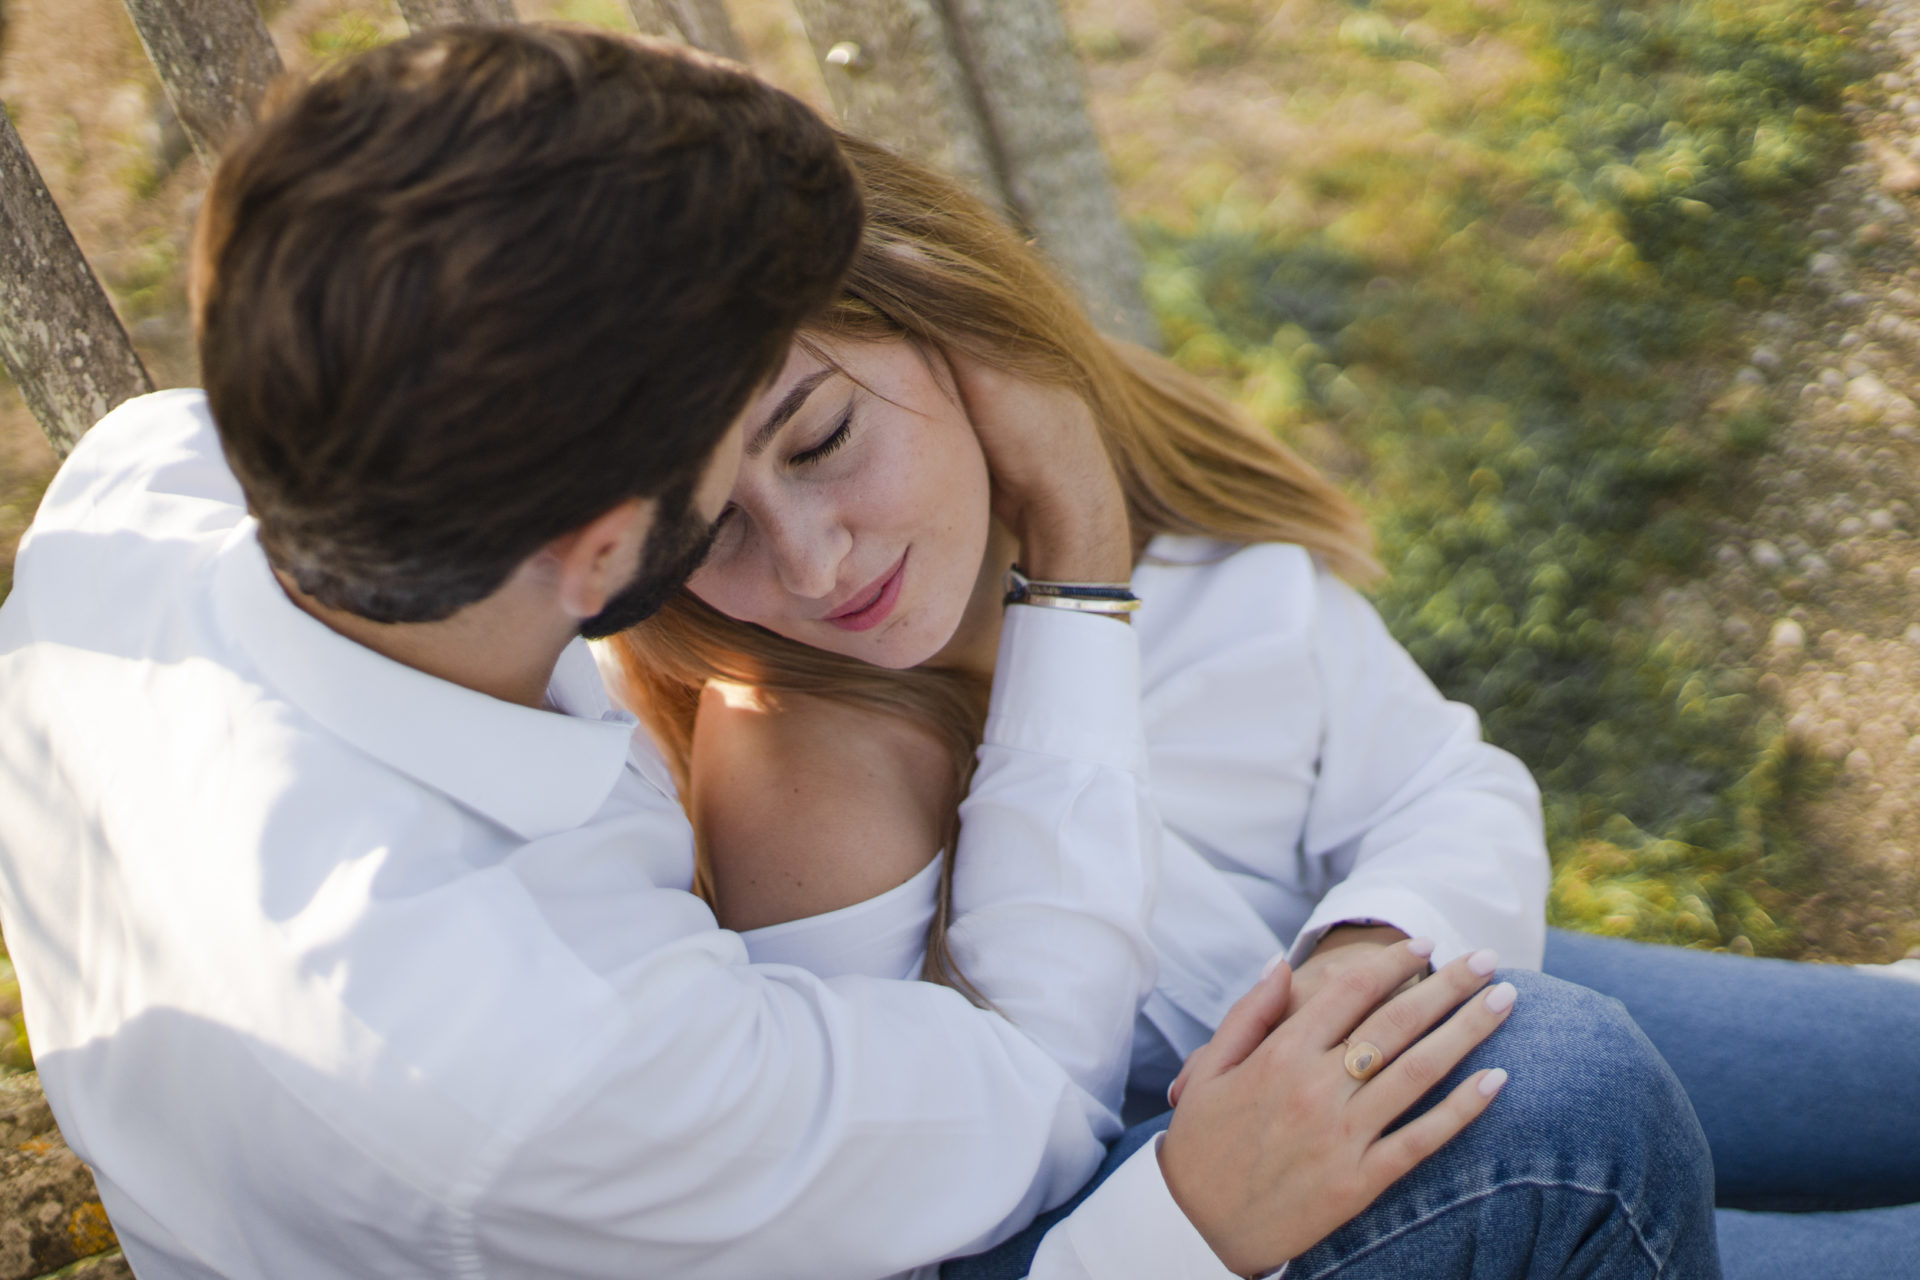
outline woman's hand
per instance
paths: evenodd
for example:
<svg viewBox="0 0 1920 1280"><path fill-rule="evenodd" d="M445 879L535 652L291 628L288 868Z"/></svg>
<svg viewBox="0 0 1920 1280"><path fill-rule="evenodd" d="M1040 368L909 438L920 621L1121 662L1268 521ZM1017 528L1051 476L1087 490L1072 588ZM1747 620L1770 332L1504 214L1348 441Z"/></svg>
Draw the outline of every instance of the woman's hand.
<svg viewBox="0 0 1920 1280"><path fill-rule="evenodd" d="M1384 1131L1507 1018L1514 992L1508 983L1469 1000L1487 981L1462 958L1398 995L1390 994L1424 969L1432 943L1417 940L1381 950L1334 976L1285 1021L1293 974L1282 962L1231 1010L1213 1039L1193 1055L1182 1096L1159 1154L1165 1181L1175 1201L1230 1271L1254 1275L1295 1257L1350 1219L1483 1112L1506 1078L1500 1069L1478 1072L1424 1114L1389 1135ZM1381 1049L1387 1065L1362 1083L1343 1066L1348 1041L1371 1043Z"/></svg>
<svg viewBox="0 0 1920 1280"><path fill-rule="evenodd" d="M1087 403L1071 390L1010 374L953 351L946 353L965 407L985 454L993 482L994 514L1020 538L1024 570L1036 579L1120 583L1130 580L1132 565L1131 533L1119 481Z"/></svg>

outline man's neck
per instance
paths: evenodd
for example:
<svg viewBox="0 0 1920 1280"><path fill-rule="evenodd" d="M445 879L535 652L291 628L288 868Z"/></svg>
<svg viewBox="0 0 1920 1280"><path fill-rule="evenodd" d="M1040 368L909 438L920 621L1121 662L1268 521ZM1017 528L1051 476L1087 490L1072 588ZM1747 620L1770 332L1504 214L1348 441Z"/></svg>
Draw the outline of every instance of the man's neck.
<svg viewBox="0 0 1920 1280"><path fill-rule="evenodd" d="M376 622L324 604L303 592L286 576L275 571L281 587L298 607L341 635L392 660L450 682L502 700L536 708L546 707L546 691L561 654L576 633L562 619L547 617L511 582L497 593L437 622L388 624Z"/></svg>

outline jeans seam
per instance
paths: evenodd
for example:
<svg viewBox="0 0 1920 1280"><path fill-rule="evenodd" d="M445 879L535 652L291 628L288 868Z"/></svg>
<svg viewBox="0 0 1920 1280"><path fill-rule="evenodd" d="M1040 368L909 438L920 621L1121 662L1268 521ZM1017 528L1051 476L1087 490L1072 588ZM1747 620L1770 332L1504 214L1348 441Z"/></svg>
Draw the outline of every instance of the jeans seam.
<svg viewBox="0 0 1920 1280"><path fill-rule="evenodd" d="M1303 1276L1299 1280L1318 1280L1357 1262L1402 1236L1446 1214L1514 1187L1570 1189L1588 1195L1609 1199L1618 1205L1637 1243L1652 1266L1654 1280L1665 1273L1665 1262L1650 1245L1627 1201L1617 1191L1591 1187L1569 1181L1524 1178L1505 1181L1498 1186L1470 1194L1432 1210L1369 1243L1366 1248L1311 1276Z"/></svg>

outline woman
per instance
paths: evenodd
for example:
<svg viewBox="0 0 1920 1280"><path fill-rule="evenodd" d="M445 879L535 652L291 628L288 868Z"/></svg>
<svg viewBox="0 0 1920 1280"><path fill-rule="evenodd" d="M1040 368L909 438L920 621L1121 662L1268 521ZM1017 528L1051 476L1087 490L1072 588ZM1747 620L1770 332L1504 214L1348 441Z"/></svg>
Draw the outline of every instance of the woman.
<svg viewBox="0 0 1920 1280"><path fill-rule="evenodd" d="M1757 1209L1861 1209L1920 1200L1920 990L1838 972L1546 934L1542 917L1547 871L1536 788L1518 761L1481 742L1473 713L1441 699L1350 585L1376 573L1360 515L1324 478L1161 358L1101 337L1023 244L946 181L850 138L866 187L871 225L841 302L811 328L751 412L747 457L707 564L668 610L615 643L623 679L678 766L704 852L703 884L723 924L742 930L756 960L965 984L964 942L945 930L955 815L981 725L1015 539L991 518L993 484L976 432L1025 425L1100 442L1117 475L1131 537L1151 775L1167 832L1153 929L1162 974L1139 1019L1129 1111L1149 1115L1231 1005L1283 946L1296 967L1295 1004L1354 959L1411 934L1435 939L1435 966L1481 947L1620 998L1678 1072L1712 1145L1721 1205ZM1756 1257L1819 1259L1819 1275L1897 1276L1893 1258L1920 1255L1920 1207L1845 1217L1723 1212L1719 1230L1730 1276L1770 1275ZM1579 1144L1579 1133L1544 1133L1542 1144Z"/></svg>

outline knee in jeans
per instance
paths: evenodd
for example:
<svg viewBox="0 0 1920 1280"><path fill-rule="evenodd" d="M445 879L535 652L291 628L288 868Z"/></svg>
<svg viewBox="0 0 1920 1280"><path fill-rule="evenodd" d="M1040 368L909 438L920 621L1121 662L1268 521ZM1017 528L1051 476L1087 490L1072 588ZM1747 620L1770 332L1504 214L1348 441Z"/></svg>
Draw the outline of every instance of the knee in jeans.
<svg viewBox="0 0 1920 1280"><path fill-rule="evenodd" d="M1670 1068L1617 1000L1530 970L1498 975L1520 989L1513 1015L1477 1052L1478 1065L1507 1067L1512 1078L1490 1113L1503 1113L1500 1123L1539 1133L1566 1135L1590 1151L1614 1143L1672 1149L1676 1143L1703 1157L1707 1147L1690 1103Z"/></svg>

